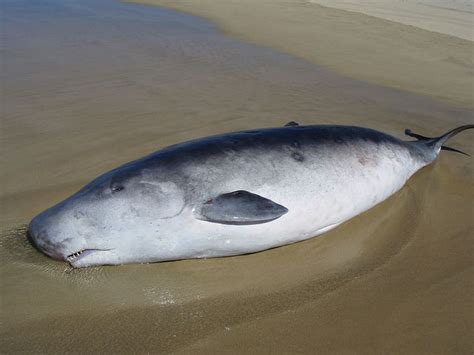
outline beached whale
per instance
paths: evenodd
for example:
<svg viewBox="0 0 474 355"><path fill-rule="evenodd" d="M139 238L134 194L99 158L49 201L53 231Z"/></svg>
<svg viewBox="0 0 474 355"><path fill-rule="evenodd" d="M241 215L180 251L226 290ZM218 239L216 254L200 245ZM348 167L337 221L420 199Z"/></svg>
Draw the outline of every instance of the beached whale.
<svg viewBox="0 0 474 355"><path fill-rule="evenodd" d="M299 241L319 235L381 202L400 189L414 172L435 160L441 149L457 150L442 146L446 140L473 125L462 126L436 138L429 138L405 131L418 140L404 141L371 129L348 126L323 125L303 126L291 122L284 127L252 130L214 136L174 145L117 168L97 178L69 198L41 213L32 220L29 227L29 238L39 250L53 258L69 262L74 268L94 265L153 262L191 258L203 258L234 255L255 252Z"/></svg>

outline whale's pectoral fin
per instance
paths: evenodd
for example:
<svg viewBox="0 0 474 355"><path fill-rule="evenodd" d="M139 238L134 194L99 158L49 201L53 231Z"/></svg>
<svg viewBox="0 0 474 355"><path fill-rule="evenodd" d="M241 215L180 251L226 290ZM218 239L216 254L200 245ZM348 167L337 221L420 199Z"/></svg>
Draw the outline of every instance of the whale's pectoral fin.
<svg viewBox="0 0 474 355"><path fill-rule="evenodd" d="M205 202L196 211L196 217L199 219L216 223L236 225L247 225L264 223L272 221L287 213L288 209L270 200L256 194L251 193L247 191L240 190L229 193L222 194Z"/></svg>

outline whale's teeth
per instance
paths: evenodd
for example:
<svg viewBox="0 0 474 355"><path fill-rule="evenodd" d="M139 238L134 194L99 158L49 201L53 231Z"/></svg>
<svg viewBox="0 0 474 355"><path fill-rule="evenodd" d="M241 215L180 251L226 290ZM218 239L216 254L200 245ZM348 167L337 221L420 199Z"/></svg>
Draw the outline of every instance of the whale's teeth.
<svg viewBox="0 0 474 355"><path fill-rule="evenodd" d="M72 261L74 260L82 254L85 250L81 250L76 252L75 252L67 256L66 259L68 261Z"/></svg>

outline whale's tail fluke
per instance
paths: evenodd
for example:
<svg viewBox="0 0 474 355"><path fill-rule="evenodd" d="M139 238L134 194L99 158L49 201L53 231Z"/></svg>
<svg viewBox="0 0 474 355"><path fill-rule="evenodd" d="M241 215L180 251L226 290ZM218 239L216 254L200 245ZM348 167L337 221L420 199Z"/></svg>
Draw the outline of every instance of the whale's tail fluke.
<svg viewBox="0 0 474 355"><path fill-rule="evenodd" d="M405 134L411 137L415 138L433 151L436 155L441 151L439 150L444 150L451 151L470 156L470 155L457 149L442 145L447 141L447 140L461 132L468 129L473 129L474 125L464 125L456 128L440 136L436 137L427 137L414 133L409 129L405 129Z"/></svg>

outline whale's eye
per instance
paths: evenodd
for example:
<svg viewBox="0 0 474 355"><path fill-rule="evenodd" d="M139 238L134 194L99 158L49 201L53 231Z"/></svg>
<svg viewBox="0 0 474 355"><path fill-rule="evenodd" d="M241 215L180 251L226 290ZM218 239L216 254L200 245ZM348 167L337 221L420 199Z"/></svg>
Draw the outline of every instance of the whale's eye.
<svg viewBox="0 0 474 355"><path fill-rule="evenodd" d="M124 190L124 186L120 185L115 185L111 187L112 194L113 193L114 193Z"/></svg>

